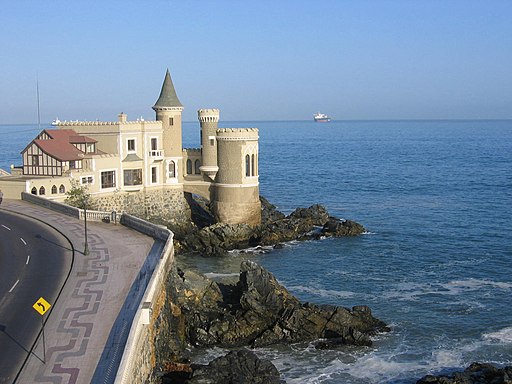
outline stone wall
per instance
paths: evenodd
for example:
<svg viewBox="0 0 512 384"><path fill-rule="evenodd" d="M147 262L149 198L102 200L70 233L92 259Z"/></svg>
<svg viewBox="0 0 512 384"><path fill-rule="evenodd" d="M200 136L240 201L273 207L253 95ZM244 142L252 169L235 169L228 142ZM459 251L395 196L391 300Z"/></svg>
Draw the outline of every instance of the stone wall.
<svg viewBox="0 0 512 384"><path fill-rule="evenodd" d="M190 209L184 197L183 190L181 187L166 187L164 188L154 189L136 192L123 192L119 191L111 194L98 197L93 195L93 209L104 211L113 211L125 213L154 222L165 224L171 222L184 222L190 220Z"/></svg>

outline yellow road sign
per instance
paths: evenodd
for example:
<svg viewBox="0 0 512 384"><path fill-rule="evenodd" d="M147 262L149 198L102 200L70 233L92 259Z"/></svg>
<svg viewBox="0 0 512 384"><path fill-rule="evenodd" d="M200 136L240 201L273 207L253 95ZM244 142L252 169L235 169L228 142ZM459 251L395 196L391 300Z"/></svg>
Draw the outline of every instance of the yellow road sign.
<svg viewBox="0 0 512 384"><path fill-rule="evenodd" d="M39 298L33 306L34 309L41 315L43 315L48 311L51 306L42 296L41 298Z"/></svg>

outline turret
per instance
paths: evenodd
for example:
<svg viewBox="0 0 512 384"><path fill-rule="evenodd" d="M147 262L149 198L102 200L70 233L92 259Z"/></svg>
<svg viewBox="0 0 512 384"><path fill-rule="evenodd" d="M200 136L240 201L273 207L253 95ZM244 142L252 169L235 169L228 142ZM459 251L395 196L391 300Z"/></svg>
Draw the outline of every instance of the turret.
<svg viewBox="0 0 512 384"><path fill-rule="evenodd" d="M218 109L200 109L198 112L198 118L200 123L201 133L200 131L201 139L201 154L202 158L200 170L205 181L214 181L218 170L219 169L217 161L217 146L216 133L218 126L219 116L220 114Z"/></svg>
<svg viewBox="0 0 512 384"><path fill-rule="evenodd" d="M211 202L214 215L217 221L231 224L244 223L251 225L261 224L261 204L259 198L258 153L258 128L224 128L217 130L216 135L218 146L218 172L212 190Z"/></svg>
<svg viewBox="0 0 512 384"><path fill-rule="evenodd" d="M172 157L181 156L182 152L182 138L181 115L183 110L183 106L177 96L170 74L169 70L167 70L164 80L159 98L153 107L156 113L156 120L162 121L163 129L163 145L166 157Z"/></svg>
<svg viewBox="0 0 512 384"><path fill-rule="evenodd" d="M175 162L178 168L176 169L182 169L182 116L183 106L177 96L170 74L169 70L167 70L159 97L152 109L156 112L156 120L161 121L163 130L163 146L165 157ZM181 183L183 176L179 172L179 178Z"/></svg>

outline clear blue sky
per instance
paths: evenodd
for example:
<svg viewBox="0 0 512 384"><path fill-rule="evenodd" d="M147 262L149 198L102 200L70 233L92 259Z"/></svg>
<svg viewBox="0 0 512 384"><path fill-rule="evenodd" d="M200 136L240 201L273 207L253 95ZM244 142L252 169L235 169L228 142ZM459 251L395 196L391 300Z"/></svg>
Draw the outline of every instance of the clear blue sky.
<svg viewBox="0 0 512 384"><path fill-rule="evenodd" d="M0 18L0 123L37 123L36 78L40 89L41 121L48 122L57 116L61 119L116 120L119 112L124 111L131 118L155 119L151 108L158 97L166 69L170 69L179 98L185 107L184 120L193 121L199 108L221 108L221 120L308 120L319 110L338 119L495 119L512 118L512 0L351 0L310 0L206 1L196 0L84 1L80 0L48 1L11 0L2 3Z"/></svg>

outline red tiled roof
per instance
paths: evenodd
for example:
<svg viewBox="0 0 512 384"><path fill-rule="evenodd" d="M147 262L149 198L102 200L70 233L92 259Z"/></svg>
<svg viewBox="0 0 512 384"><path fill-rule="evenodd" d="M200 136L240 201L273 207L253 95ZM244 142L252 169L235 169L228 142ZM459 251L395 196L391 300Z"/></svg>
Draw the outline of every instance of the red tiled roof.
<svg viewBox="0 0 512 384"><path fill-rule="evenodd" d="M79 160L84 157L84 152L80 151L73 145L68 142L64 142L60 140L56 139L48 140L41 140L37 139L33 141L42 151L55 158L61 161L66 161Z"/></svg>
<svg viewBox="0 0 512 384"><path fill-rule="evenodd" d="M61 161L70 161L83 159L84 153L75 147L73 144L84 143L96 143L96 140L86 136L80 136L76 131L69 129L57 130L47 129L43 131L52 139L36 139L32 142L37 145L42 151L55 158Z"/></svg>
<svg viewBox="0 0 512 384"><path fill-rule="evenodd" d="M69 142L74 144L85 143L97 143L97 140L94 139L86 136L81 136L78 135L74 136L69 136Z"/></svg>
<svg viewBox="0 0 512 384"><path fill-rule="evenodd" d="M78 136L77 132L71 129L61 129L63 130L55 129L45 129L44 132L46 132L52 139L59 140L64 140L70 137L71 136Z"/></svg>

